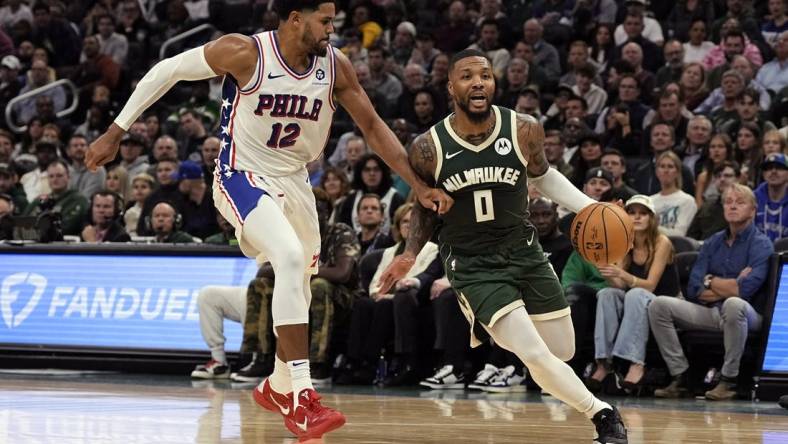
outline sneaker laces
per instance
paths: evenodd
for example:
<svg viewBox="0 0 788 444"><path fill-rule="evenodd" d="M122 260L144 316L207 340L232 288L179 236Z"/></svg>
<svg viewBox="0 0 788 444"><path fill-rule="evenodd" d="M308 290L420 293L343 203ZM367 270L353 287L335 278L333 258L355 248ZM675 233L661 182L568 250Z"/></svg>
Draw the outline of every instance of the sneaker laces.
<svg viewBox="0 0 788 444"><path fill-rule="evenodd" d="M299 406L303 406L307 410L317 414L328 409L320 404L320 400L323 397L315 391L313 390L308 391L306 396L299 396Z"/></svg>
<svg viewBox="0 0 788 444"><path fill-rule="evenodd" d="M486 364L483 370L479 371L476 376L475 382L482 383L488 381L497 375L499 369L494 366L490 364Z"/></svg>
<svg viewBox="0 0 788 444"><path fill-rule="evenodd" d="M515 371L515 367L511 365L506 367L499 369L496 375L492 378L491 383L503 383L508 384L509 379L514 375Z"/></svg>

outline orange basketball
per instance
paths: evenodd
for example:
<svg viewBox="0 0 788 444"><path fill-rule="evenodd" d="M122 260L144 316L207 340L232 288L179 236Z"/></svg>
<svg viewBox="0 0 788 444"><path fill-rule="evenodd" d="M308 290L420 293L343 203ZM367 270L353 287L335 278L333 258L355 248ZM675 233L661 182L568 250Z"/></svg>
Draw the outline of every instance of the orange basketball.
<svg viewBox="0 0 788 444"><path fill-rule="evenodd" d="M585 260L596 265L604 265L617 262L623 258L632 247L634 239L634 229L632 220L623 208L611 203L600 202L589 205L582 209L575 217L571 225L570 238L573 246Z"/></svg>

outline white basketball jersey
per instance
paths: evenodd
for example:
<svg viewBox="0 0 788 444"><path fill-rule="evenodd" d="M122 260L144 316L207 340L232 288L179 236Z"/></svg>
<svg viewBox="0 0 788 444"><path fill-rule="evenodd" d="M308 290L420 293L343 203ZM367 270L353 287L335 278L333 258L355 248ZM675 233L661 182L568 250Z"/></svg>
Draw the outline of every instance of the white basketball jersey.
<svg viewBox="0 0 788 444"><path fill-rule="evenodd" d="M262 32L253 36L258 49L258 59L256 73L243 89L231 75L225 75L222 91L221 126L219 130L221 149L217 162L222 170L233 169L274 177L290 175L304 168L306 163L316 159L322 151L329 137L335 105L332 98L335 79L335 56L331 45L325 57L312 57L308 68L302 73L297 73L287 65L278 48L277 32Z"/></svg>

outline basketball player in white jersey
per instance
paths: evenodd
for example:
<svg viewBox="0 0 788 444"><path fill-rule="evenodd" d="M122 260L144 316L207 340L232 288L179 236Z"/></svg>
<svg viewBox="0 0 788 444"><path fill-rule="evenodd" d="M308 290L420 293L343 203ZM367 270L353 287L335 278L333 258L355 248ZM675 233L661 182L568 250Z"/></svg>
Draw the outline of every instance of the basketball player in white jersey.
<svg viewBox="0 0 788 444"><path fill-rule="evenodd" d="M375 111L359 83L349 60L328 44L336 11L332 0L276 0L275 7L280 17L280 25L277 31L247 36L230 34L202 46L161 61L145 75L110 128L90 146L85 163L91 170L116 158L120 138L138 116L180 80L199 80L224 75L220 136L221 148L215 171L214 200L218 210L234 225L243 252L259 262L270 260L277 276L272 303L272 313L278 341L274 372L254 390L254 398L264 408L283 414L286 427L300 438L316 438L343 425L346 419L338 411L322 406L311 384L308 357L308 311L311 298L309 280L316 271L320 248L318 218L305 164L318 157L328 138L336 105L341 104L355 120L369 144L415 191L422 206L444 214L453 202L444 192L427 186L410 167L405 150Z"/></svg>

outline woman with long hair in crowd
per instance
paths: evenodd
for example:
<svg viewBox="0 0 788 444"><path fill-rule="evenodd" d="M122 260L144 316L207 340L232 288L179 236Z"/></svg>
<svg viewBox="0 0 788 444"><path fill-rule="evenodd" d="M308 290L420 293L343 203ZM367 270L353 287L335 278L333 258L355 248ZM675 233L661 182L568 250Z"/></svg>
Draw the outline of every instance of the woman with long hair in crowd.
<svg viewBox="0 0 788 444"><path fill-rule="evenodd" d="M708 97L709 93L705 86L705 71L701 63L697 62L692 62L687 64L683 67L681 76L679 80L679 84L684 100L685 105L688 110L693 110L702 103Z"/></svg>
<svg viewBox="0 0 788 444"><path fill-rule="evenodd" d="M590 57L594 62L598 64L600 68L600 72L606 72L609 64L613 58L616 46L614 42L614 29L613 25L605 23L600 23L595 28L593 32L593 41L590 47Z"/></svg>
<svg viewBox="0 0 788 444"><path fill-rule="evenodd" d="M131 201L127 201L127 208L124 214L124 224L128 233L133 236L137 234L137 226L143 207L145 200L154 190L156 183L155 179L151 176L145 173L135 175L131 182Z"/></svg>
<svg viewBox="0 0 788 444"><path fill-rule="evenodd" d="M334 166L330 166L325 169L318 186L326 192L331 200L334 210L331 216L331 222L332 224L339 208L350 191L350 184L346 174L341 169Z"/></svg>
<svg viewBox="0 0 788 444"><path fill-rule="evenodd" d="M761 147L761 130L756 124L749 122L742 122L740 127L737 133L734 158L741 166L742 171L741 178L741 183L748 186L753 189L761 182L760 173L760 167L764 157Z"/></svg>
<svg viewBox="0 0 788 444"><path fill-rule="evenodd" d="M706 159L700 172L696 180L695 193L696 206L700 207L705 200L715 197L720 193L712 183L712 173L717 165L719 165L726 161L731 161L734 157L734 147L730 138L727 134L721 133L713 135L703 156Z"/></svg>
<svg viewBox="0 0 788 444"><path fill-rule="evenodd" d="M785 138L779 130L774 129L766 132L764 135L761 143L763 156L765 157L773 153L779 153L788 154L788 148Z"/></svg>
<svg viewBox="0 0 788 444"><path fill-rule="evenodd" d="M130 197L130 192L128 172L123 166L117 165L107 172L105 182L105 188L116 193L123 198L124 202L128 202Z"/></svg>
<svg viewBox="0 0 788 444"><path fill-rule="evenodd" d="M655 211L661 231L665 234L671 236L685 236L693 218L698 208L693 197L682 190L682 163L678 156L673 151L666 151L659 155L656 162L656 174L661 186L660 192L651 196Z"/></svg>
<svg viewBox="0 0 788 444"><path fill-rule="evenodd" d="M629 392L634 391L642 383L645 373L646 346L649 338L648 304L658 295L676 296L681 292L678 275L673 265L673 247L670 239L659 231L659 224L653 202L647 195L635 195L626 202L625 209L632 219L634 227L634 247L624 259L618 263L600 266L599 271L609 285L598 292L594 338L595 348L596 370L586 381L591 391L598 391L605 378L613 372L613 358L619 358L629 363L629 370L620 385Z"/></svg>

